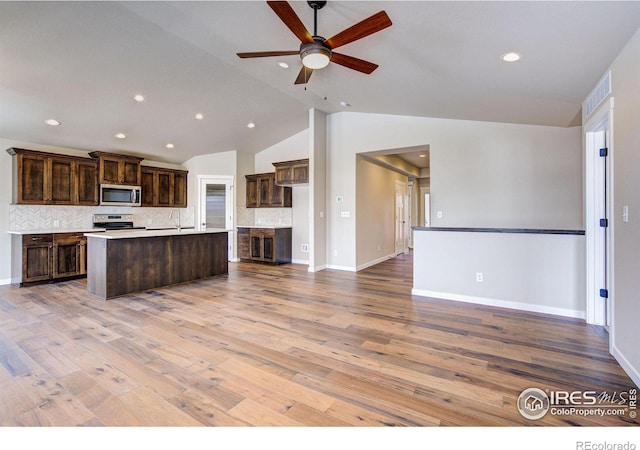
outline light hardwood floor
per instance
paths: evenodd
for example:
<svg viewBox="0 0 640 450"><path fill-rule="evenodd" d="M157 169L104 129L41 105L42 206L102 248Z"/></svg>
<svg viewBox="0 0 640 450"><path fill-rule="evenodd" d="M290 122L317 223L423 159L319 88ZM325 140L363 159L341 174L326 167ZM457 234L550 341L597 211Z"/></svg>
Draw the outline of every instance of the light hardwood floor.
<svg viewBox="0 0 640 450"><path fill-rule="evenodd" d="M0 426L378 426L615 425L639 424L626 417L547 416L534 422L521 417L516 408L517 396L527 387L558 390L626 391L635 386L607 351L607 333L602 329L573 319L415 297L411 297L412 263L410 255L402 256L357 273L326 270L312 275L304 265L267 266L233 262L228 275L104 301L87 294L85 280L22 288L0 285Z"/></svg>

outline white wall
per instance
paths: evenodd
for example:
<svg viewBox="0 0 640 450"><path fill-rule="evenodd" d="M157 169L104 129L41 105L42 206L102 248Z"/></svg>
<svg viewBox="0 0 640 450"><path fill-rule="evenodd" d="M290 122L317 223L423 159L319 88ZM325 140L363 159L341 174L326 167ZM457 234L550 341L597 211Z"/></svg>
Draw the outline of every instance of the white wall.
<svg viewBox="0 0 640 450"><path fill-rule="evenodd" d="M199 202L199 176L235 176L234 183L237 184L236 165L237 153L235 150L226 152L196 156L186 161L183 165L188 171L188 181L187 202L189 206L193 206L195 213L195 224L201 223L200 219ZM236 205L239 199L235 199Z"/></svg>
<svg viewBox="0 0 640 450"><path fill-rule="evenodd" d="M509 233L457 232L416 230L414 234L414 284L412 293L416 295L477 303L581 318L585 318L585 241L582 235L556 235ZM483 273L482 283L476 281L476 273Z"/></svg>
<svg viewBox="0 0 640 450"><path fill-rule="evenodd" d="M613 114L612 153L614 178L613 225L614 246L613 265L613 321L612 350L614 355L636 383L640 386L640 347L637 343L640 314L640 278L637 271L640 266L640 100L640 29L614 62L611 68L612 92L615 103ZM622 222L622 209L625 205L629 207L629 222Z"/></svg>
<svg viewBox="0 0 640 450"><path fill-rule="evenodd" d="M329 178L329 265L337 267L355 268L357 264L355 213L350 219L340 218L342 210L356 211L356 154L398 148L429 145L431 161L430 189L432 204L432 226L467 227L502 227L583 229L581 128L564 128L357 113L340 113L329 116L328 126ZM433 212L443 210L443 218L438 220ZM345 200L339 204L333 200L340 195Z"/></svg>

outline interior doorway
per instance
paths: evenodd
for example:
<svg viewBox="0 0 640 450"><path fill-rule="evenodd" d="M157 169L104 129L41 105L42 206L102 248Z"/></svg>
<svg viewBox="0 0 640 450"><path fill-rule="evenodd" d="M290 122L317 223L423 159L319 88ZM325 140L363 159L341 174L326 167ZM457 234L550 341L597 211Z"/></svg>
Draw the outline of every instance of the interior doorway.
<svg viewBox="0 0 640 450"><path fill-rule="evenodd" d="M235 260L235 236L234 227L235 207L233 183L235 177L231 176L202 176L199 177L199 229L203 230L212 229L224 229L229 230L228 249L228 254L229 260Z"/></svg>

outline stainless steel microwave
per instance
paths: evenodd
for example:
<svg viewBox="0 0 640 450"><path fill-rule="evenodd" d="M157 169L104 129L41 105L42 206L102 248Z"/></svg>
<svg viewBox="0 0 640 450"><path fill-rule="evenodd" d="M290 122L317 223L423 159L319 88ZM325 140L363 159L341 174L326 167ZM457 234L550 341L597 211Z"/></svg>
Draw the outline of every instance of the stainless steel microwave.
<svg viewBox="0 0 640 450"><path fill-rule="evenodd" d="M141 187L139 186L116 185L108 184L100 184L100 205L119 206L141 206Z"/></svg>

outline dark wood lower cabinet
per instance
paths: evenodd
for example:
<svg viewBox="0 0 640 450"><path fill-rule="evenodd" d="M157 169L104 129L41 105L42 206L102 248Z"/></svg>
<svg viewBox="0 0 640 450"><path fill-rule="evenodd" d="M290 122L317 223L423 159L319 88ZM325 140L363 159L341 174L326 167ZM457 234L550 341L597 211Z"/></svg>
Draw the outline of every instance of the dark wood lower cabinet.
<svg viewBox="0 0 640 450"><path fill-rule="evenodd" d="M218 233L190 233L162 236L110 239L89 236L88 241L88 250L89 260L87 287L89 292L103 299L108 299L122 295L228 273L228 232Z"/></svg>
<svg viewBox="0 0 640 450"><path fill-rule="evenodd" d="M76 276L86 274L86 252L87 238L80 233L66 233L62 234L54 234L53 254L54 262L53 266L54 272L54 278L67 277Z"/></svg>
<svg viewBox="0 0 640 450"><path fill-rule="evenodd" d="M44 234L42 235L25 235L22 239L22 283L38 282L53 279L53 234Z"/></svg>
<svg viewBox="0 0 640 450"><path fill-rule="evenodd" d="M12 271L12 279L23 285L32 283L56 281L85 275L87 266L86 259L86 250L87 240L82 233L47 233L39 234L13 235L12 241L14 260Z"/></svg>
<svg viewBox="0 0 640 450"><path fill-rule="evenodd" d="M292 228L266 228L238 227L238 250L239 258L244 261L277 264L291 263L292 255Z"/></svg>

